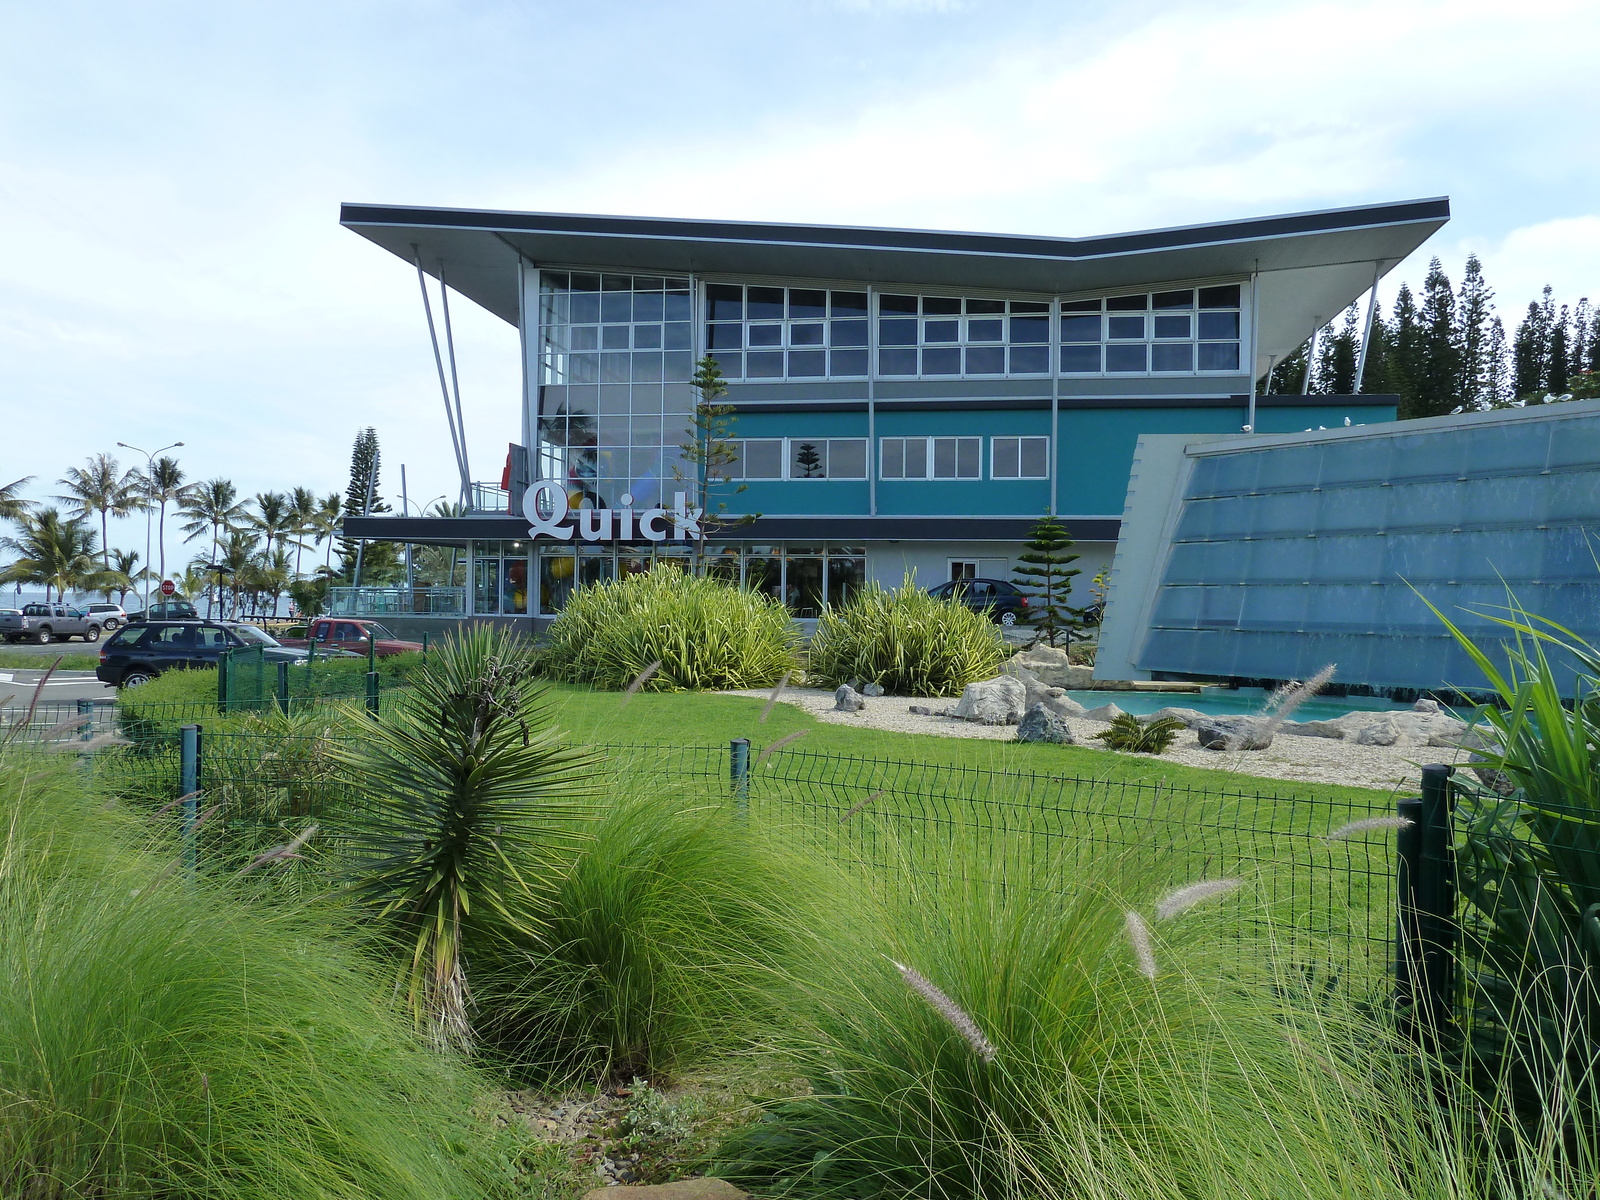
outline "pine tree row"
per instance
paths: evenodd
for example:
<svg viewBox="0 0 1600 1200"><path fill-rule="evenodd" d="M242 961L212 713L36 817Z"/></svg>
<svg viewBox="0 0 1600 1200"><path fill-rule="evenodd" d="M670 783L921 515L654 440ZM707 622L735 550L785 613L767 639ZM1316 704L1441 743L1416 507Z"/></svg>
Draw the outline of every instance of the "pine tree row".
<svg viewBox="0 0 1600 1200"><path fill-rule="evenodd" d="M1584 297L1574 306L1555 304L1552 287L1544 287L1541 300L1532 302L1509 342L1476 254L1467 259L1459 288L1453 287L1437 256L1431 261L1420 299L1403 282L1389 316L1375 314L1361 392L1398 395L1401 419L1518 406L1551 396L1557 399L1600 397L1600 315ZM1354 394L1362 344L1362 315L1358 304L1347 308L1336 331L1333 321L1276 366L1260 386L1267 393Z"/></svg>

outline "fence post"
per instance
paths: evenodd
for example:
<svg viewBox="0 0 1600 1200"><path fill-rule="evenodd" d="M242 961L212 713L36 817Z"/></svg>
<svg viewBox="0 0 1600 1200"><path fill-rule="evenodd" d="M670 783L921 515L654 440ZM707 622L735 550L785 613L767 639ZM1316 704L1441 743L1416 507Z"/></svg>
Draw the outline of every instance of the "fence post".
<svg viewBox="0 0 1600 1200"><path fill-rule="evenodd" d="M88 698L79 698L76 703L78 717L88 717L89 719L82 724L79 732L80 740L85 741L91 740L93 733L93 721L95 710L93 699Z"/></svg>
<svg viewBox="0 0 1600 1200"><path fill-rule="evenodd" d="M429 632L425 629L422 634L422 650L423 662L426 663L429 646Z"/></svg>
<svg viewBox="0 0 1600 1200"><path fill-rule="evenodd" d="M1401 999L1410 1009L1402 1020L1414 1037L1430 1047L1436 1046L1452 1015L1454 987L1455 909L1451 767L1437 764L1422 768L1422 796L1399 801L1398 816L1411 822L1398 832L1399 876L1399 924L1397 958Z"/></svg>
<svg viewBox="0 0 1600 1200"><path fill-rule="evenodd" d="M219 712L225 716L228 712L228 696L232 663L232 649L223 651L218 661L218 686L217 705Z"/></svg>
<svg viewBox="0 0 1600 1200"><path fill-rule="evenodd" d="M375 718L379 715L379 673L373 670L366 673L366 707L369 714Z"/></svg>
<svg viewBox="0 0 1600 1200"><path fill-rule="evenodd" d="M748 815L750 739L746 738L735 738L730 743L730 776L733 787L736 814L742 818Z"/></svg>
<svg viewBox="0 0 1600 1200"><path fill-rule="evenodd" d="M367 634L367 647L368 669L369 673L376 671L376 636L369 631Z"/></svg>
<svg viewBox="0 0 1600 1200"><path fill-rule="evenodd" d="M281 660L276 663L277 679L276 693L279 709L284 715L288 715L290 709L289 696L289 660Z"/></svg>
<svg viewBox="0 0 1600 1200"><path fill-rule="evenodd" d="M185 869L192 875L198 869L194 830L198 815L198 794L200 781L201 725L184 725L180 731L180 785L183 856Z"/></svg>

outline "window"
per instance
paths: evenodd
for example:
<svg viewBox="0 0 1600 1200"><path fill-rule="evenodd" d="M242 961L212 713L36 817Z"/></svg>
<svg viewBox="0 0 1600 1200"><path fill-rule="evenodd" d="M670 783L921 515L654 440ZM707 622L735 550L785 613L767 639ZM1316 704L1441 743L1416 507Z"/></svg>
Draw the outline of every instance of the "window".
<svg viewBox="0 0 1600 1200"><path fill-rule="evenodd" d="M717 283L706 284L707 318L707 352L717 359L725 377L737 379L814 379L828 377L861 377L867 375L868 309L866 292Z"/></svg>
<svg viewBox="0 0 1600 1200"><path fill-rule="evenodd" d="M1190 374L1198 372L1234 372L1240 370L1241 285L1233 284L1062 302L1060 330L1061 372L1066 375L1131 374Z"/></svg>
<svg viewBox="0 0 1600 1200"><path fill-rule="evenodd" d="M886 293L878 295L878 373L882 376L927 377L994 376L1050 373L1050 306L1047 302L911 295Z"/></svg>
<svg viewBox="0 0 1600 1200"><path fill-rule="evenodd" d="M1040 479L1048 477L1048 453L1049 439L1045 437L993 437L991 441L991 479Z"/></svg>
<svg viewBox="0 0 1600 1200"><path fill-rule="evenodd" d="M913 438L880 438L880 479L981 479L981 437L917 437Z"/></svg>
<svg viewBox="0 0 1600 1200"><path fill-rule="evenodd" d="M745 480L866 479L866 440L859 438L772 438L768 439L747 439L737 442L738 458L727 467L727 478Z"/></svg>

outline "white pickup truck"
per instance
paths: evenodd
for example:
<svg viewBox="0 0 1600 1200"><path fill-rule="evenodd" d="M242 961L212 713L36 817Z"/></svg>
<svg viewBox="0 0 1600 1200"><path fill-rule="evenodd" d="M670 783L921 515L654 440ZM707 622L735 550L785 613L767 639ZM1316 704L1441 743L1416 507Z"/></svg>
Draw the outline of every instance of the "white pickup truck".
<svg viewBox="0 0 1600 1200"><path fill-rule="evenodd" d="M103 620L78 608L58 603L31 603L24 606L19 615L0 614L0 636L7 642L30 640L42 645L57 640L65 641L74 636L82 637L85 642L97 642L100 638L104 624Z"/></svg>

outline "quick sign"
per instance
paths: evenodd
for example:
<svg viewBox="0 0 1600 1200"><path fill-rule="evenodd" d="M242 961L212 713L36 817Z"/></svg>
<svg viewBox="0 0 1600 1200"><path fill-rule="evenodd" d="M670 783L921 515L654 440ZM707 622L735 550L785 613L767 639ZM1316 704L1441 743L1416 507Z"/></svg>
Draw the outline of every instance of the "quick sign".
<svg viewBox="0 0 1600 1200"><path fill-rule="evenodd" d="M658 542L673 539L704 539L699 522L703 510L690 506L685 492L675 492L673 509L654 507L636 513L632 506L633 496L625 494L620 498L624 508L569 509L567 492L555 482L543 481L529 487L524 496L523 513L529 523L531 538L545 536L564 541L572 539L575 531L584 542L644 540Z"/></svg>

